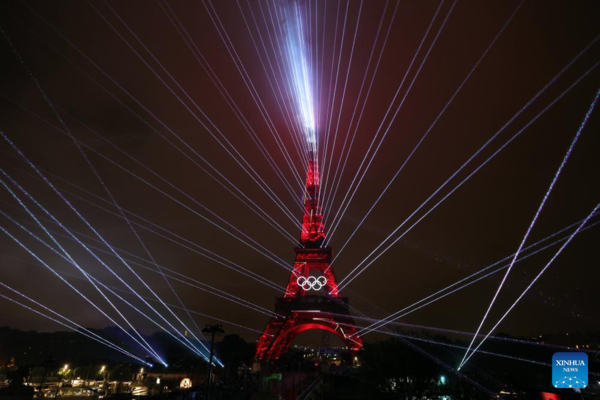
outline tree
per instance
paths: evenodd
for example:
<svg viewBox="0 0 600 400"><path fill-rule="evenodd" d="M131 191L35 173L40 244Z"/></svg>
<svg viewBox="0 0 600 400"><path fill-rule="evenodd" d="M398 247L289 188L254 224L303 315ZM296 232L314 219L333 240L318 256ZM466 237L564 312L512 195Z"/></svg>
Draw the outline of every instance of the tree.
<svg viewBox="0 0 600 400"><path fill-rule="evenodd" d="M243 365L249 365L251 364L255 349L254 345L247 342L238 335L234 334L229 335L225 335L222 341L216 345L216 353L229 370L232 372L236 370Z"/></svg>
<svg viewBox="0 0 600 400"><path fill-rule="evenodd" d="M33 378L41 378L45 376L45 368L42 366L38 366L40 367L35 367L31 369L30 373L30 377Z"/></svg>
<svg viewBox="0 0 600 400"><path fill-rule="evenodd" d="M119 364L112 369L110 373L110 379L112 380L121 381L126 380L130 380L132 376L132 371L130 366L128 365L123 364Z"/></svg>
<svg viewBox="0 0 600 400"><path fill-rule="evenodd" d="M362 372L366 380L373 383L376 391L380 393L380 399L421 398L425 392L433 390L435 377L439 375L437 367L426 359L410 349L400 341L394 338L366 345L363 357Z"/></svg>

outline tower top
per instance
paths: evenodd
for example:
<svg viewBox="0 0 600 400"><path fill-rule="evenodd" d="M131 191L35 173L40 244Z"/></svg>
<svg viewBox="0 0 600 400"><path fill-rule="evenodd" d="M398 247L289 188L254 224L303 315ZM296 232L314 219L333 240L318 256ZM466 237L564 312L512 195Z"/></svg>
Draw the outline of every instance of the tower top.
<svg viewBox="0 0 600 400"><path fill-rule="evenodd" d="M301 236L300 242L307 248L312 248L321 247L326 237L324 230L324 226L322 222L322 213L320 203L320 175L318 167L318 162L314 152L310 151L308 157L308 163L306 183L304 194L304 211Z"/></svg>

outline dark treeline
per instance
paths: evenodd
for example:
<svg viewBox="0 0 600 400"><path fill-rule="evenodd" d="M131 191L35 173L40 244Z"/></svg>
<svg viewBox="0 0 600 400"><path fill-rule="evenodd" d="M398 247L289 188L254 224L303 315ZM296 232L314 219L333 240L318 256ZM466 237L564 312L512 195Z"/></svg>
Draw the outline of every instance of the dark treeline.
<svg viewBox="0 0 600 400"><path fill-rule="evenodd" d="M74 332L48 332L23 331L6 327L0 327L0 367L6 366L13 357L18 365L39 365L51 357L59 363L69 363L74 366L79 365L86 366L92 364L139 364L136 361L99 343ZM188 371L201 364L201 360L169 335L163 332L158 332L145 337L152 346L167 362L171 371ZM254 352L254 345L247 342L237 335L226 335L214 346L220 358L228 364L238 366L242 363L250 365ZM94 329L89 329L104 338L135 354L140 356L139 350L128 345L132 341L121 331L111 326L100 330ZM160 368L157 362L154 368Z"/></svg>
<svg viewBox="0 0 600 400"><path fill-rule="evenodd" d="M381 341L368 342L359 354L360 368L349 368L353 361L349 353L345 355L345 366L325 368L305 359L301 350L293 349L278 363L271 364L269 373L296 373L331 372L326 380L332 399L352 398L358 394L365 399L425 398L449 396L454 399L485 399L490 397L453 371L461 360L468 342L462 341L420 330L400 330L397 334L414 338L390 337ZM539 392L552 390L550 365L553 353L562 349L547 346L548 343L576 347L589 353L589 371L600 371L600 359L594 351L600 350L599 334L572 334L525 338L537 345L520 343L518 338L502 335L506 340L490 339L482 349L491 354L477 353L461 372L495 393L502 391L513 394L518 398L536 398ZM2 327L0 331L0 374L7 378L7 371L32 376L48 368L51 359L50 369L58 369L67 362L78 375L87 376L86 368L96 371L98 365L106 365L113 376L116 369L122 370L121 376L135 374L141 366L133 360L74 332L39 333ZM226 335L214 345L216 353L225 366L214 371L223 381L247 386L249 379L255 384L266 376L249 376L255 349L253 343L249 343L237 335ZM156 362L151 372L183 372L193 375L206 374L206 363L168 335L161 332L147 336L147 340L169 364L167 370ZM122 333L112 327L94 332L137 354L135 349L128 348ZM405 340L411 341L451 368L427 358L406 344ZM584 393L599 390L592 385ZM5 367L12 363L12 369Z"/></svg>

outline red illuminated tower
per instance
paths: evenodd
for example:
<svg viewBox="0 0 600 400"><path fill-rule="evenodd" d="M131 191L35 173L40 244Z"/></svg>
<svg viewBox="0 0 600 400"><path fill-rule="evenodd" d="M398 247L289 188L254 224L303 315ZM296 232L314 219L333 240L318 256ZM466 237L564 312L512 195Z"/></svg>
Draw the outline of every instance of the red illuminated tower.
<svg viewBox="0 0 600 400"><path fill-rule="evenodd" d="M332 259L332 248L322 246L326 236L322 219L320 203L320 177L317 160L310 151L304 199L304 211L300 244L295 250L296 256L293 270L283 297L276 300L276 316L272 317L257 343L256 361L276 360L287 351L291 342L298 334L311 329L329 330L343 340L351 351L355 352L361 349L364 340L358 336L351 336L358 330L349 311L348 299L340 295L333 269L329 267Z"/></svg>

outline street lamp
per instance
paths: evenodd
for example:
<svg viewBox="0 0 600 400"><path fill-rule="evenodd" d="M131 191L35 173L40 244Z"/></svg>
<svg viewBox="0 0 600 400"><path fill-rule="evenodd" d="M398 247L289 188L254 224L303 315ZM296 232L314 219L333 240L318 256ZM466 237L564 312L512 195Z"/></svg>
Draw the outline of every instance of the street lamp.
<svg viewBox="0 0 600 400"><path fill-rule="evenodd" d="M214 350L214 338L216 334L220 334L225 333L221 325L207 325L202 331L202 333L207 334L211 334L211 340L210 355L208 369L208 373L207 392L206 399L209 400L210 398L210 391L212 372L212 366Z"/></svg>

